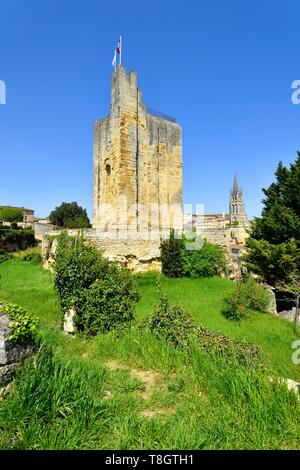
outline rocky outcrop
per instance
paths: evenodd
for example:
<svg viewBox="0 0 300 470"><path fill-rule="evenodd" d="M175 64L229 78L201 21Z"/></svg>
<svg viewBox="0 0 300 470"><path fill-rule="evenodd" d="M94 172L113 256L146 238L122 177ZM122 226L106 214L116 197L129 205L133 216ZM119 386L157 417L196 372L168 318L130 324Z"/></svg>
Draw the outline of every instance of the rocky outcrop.
<svg viewBox="0 0 300 470"><path fill-rule="evenodd" d="M275 290L272 286L266 285L264 285L269 294L270 298L269 306L267 308L267 312L272 314L276 316L278 315L277 311L277 307L276 300Z"/></svg>
<svg viewBox="0 0 300 470"><path fill-rule="evenodd" d="M9 338L13 331L10 325L11 325L12 319L6 314L1 313L1 305L0 307L0 387L3 387L10 383L13 377L15 371L18 366L23 362L25 358L29 357L32 353L33 349L33 344L29 343L19 344L12 341Z"/></svg>
<svg viewBox="0 0 300 470"><path fill-rule="evenodd" d="M278 315L279 317L289 321L292 322L294 321L296 313L296 307L294 307L290 310L285 310L278 313Z"/></svg>
<svg viewBox="0 0 300 470"><path fill-rule="evenodd" d="M160 240L124 240L102 239L99 237L96 229L68 229L67 232L70 236L77 236L81 233L87 242L95 245L109 261L115 261L122 266L127 268L135 272L161 271L160 244ZM53 232L49 232L43 239L42 244L42 248L43 264L45 269L53 270L53 264L57 246L57 236L62 232L58 230Z"/></svg>

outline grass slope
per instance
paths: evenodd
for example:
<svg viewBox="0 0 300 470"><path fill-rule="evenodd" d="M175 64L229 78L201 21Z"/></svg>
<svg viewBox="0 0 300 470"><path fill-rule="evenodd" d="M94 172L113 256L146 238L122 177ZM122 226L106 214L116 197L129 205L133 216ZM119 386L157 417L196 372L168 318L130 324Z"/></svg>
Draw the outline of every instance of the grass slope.
<svg viewBox="0 0 300 470"><path fill-rule="evenodd" d="M11 261L0 265L0 297L16 302L36 314L41 320L41 335L46 347L20 371L10 395L0 403L0 448L21 449L243 449L267 448L278 449L300 448L300 408L294 395L268 377L259 369L247 370L234 363L207 356L196 347L188 352L179 351L145 333L128 332L121 338L112 333L91 339L64 337L59 329L60 315L53 288L51 275L41 267L18 261ZM299 366L292 365L290 345L295 338L290 323L262 314L254 314L237 326L221 316L222 300L232 288L232 282L219 278L195 280L191 279L172 280L161 278L162 289L167 292L171 299L182 304L204 325L239 339L245 339L261 346L271 361L273 369L287 377L299 379ZM141 319L152 310L157 294L154 275L138 276L141 296L137 309L137 319Z"/></svg>
<svg viewBox="0 0 300 470"><path fill-rule="evenodd" d="M233 284L230 280L219 278L187 279L170 279L160 276L161 289L166 292L172 301L179 303L187 309L193 317L203 325L213 330L221 332L235 339L249 342L261 347L276 371L286 377L300 381L300 367L293 364L291 358L293 351L291 345L297 338L293 331L292 323L286 321L267 314L253 312L249 317L238 323L225 319L221 313L223 299L233 289ZM17 303L34 313L45 324L60 325L60 316L59 305L53 289L53 282L51 273L36 265L19 261L10 261L0 265L0 297ZM157 276L150 274L138 276L139 289L141 296L136 312L136 319L141 319L152 312L157 302Z"/></svg>

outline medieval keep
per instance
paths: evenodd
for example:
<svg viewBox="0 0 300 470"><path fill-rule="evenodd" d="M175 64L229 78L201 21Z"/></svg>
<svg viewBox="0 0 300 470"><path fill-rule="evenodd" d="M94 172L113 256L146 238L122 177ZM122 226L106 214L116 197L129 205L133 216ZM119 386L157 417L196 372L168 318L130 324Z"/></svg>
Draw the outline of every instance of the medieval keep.
<svg viewBox="0 0 300 470"><path fill-rule="evenodd" d="M142 101L142 93L137 84L137 73L132 71L127 75L124 66L119 65L112 76L110 112L109 116L96 122L94 126L94 168L93 201L93 227L102 232L115 228L122 230L130 229L138 232L157 230L160 235L164 231L169 232L170 228L182 229L182 131L180 125L176 123L175 119L149 109Z"/></svg>
<svg viewBox="0 0 300 470"><path fill-rule="evenodd" d="M112 77L111 88L110 113L108 117L98 120L94 126L93 210L93 228L84 229L84 237L92 242L102 250L104 256L136 271L161 270L161 257L160 246L162 237L168 237L172 228L180 233L191 228L199 228L198 234L210 242L224 247L236 272L240 271L240 254L245 250L245 240L248 236L249 222L245 210L242 190L235 175L233 187L230 193L229 213L215 214L183 214L182 177L182 130L174 118L152 110L143 103L141 90L137 86L137 73L132 71L127 74L123 65L118 65ZM56 227L35 223L35 236L43 241L43 249L45 253L49 252L47 235L57 235Z"/></svg>

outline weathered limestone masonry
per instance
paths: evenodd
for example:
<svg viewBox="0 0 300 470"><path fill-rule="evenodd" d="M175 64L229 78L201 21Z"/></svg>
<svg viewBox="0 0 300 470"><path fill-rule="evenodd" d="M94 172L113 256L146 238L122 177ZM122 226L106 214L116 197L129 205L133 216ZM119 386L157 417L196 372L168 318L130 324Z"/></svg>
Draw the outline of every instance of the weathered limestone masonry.
<svg viewBox="0 0 300 470"><path fill-rule="evenodd" d="M121 265L137 272L143 272L151 270L161 271L160 248L160 241L142 240L118 240L102 239L98 237L96 229L87 229L81 230L71 229L67 231L69 235L74 236L81 232L86 240L91 242L97 246L103 253L105 257L112 261L116 261ZM57 245L57 240L52 238L57 236L61 231L56 231L48 232L49 237L44 237L42 241L42 252L45 268L50 269L53 262L53 257L55 253Z"/></svg>
<svg viewBox="0 0 300 470"><path fill-rule="evenodd" d="M106 118L97 121L94 127L94 180L93 211L93 227L97 229L98 233L108 231L113 228L117 228L117 233L128 229L145 233L149 230L157 230L159 234L169 232L170 227L182 229L182 134L181 127L172 119L165 117L151 115L143 103L141 90L137 86L137 74L131 71L127 77L124 66L118 66L112 78L110 115ZM128 218L125 202L124 206L120 202L125 196L127 198ZM170 213L166 215L163 206L168 207L172 206ZM157 215L151 217L150 206ZM146 208L146 212L142 209L141 204ZM106 210L106 205L110 205Z"/></svg>

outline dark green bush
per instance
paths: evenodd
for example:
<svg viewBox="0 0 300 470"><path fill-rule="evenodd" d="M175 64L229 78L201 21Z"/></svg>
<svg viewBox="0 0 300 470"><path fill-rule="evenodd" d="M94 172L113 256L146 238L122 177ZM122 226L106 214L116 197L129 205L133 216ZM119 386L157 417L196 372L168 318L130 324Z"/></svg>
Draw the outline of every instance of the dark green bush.
<svg viewBox="0 0 300 470"><path fill-rule="evenodd" d="M142 329L148 328L154 336L165 339L175 347L184 348L191 346L194 342L207 353L219 354L219 355L236 359L241 363L250 364L253 359L262 360L262 354L260 349L253 345L248 343L233 340L226 336L203 327L195 322L191 316L179 305L171 305L165 295L162 295L158 306L153 315L148 316L141 324Z"/></svg>
<svg viewBox="0 0 300 470"><path fill-rule="evenodd" d="M266 311L270 303L270 295L266 289L252 278L248 278L245 282L238 281L233 292L229 297L225 299L225 306L223 310L223 315L227 318L239 321L248 314L251 310Z"/></svg>
<svg viewBox="0 0 300 470"><path fill-rule="evenodd" d="M167 277L189 277L193 278L202 277L211 277L223 273L227 274L227 265L225 253L223 248L219 246L210 243L205 240L203 244L201 243L199 249L191 250L186 248L187 244L191 244L191 241L184 237L177 239L175 238L174 231L171 231L169 239L164 240L161 244L161 249L162 271Z"/></svg>
<svg viewBox="0 0 300 470"><path fill-rule="evenodd" d="M57 237L58 244L54 259L54 266L55 276L54 281L56 290L58 294L63 314L69 310L78 300L81 296L82 292L89 287L108 270L108 261L104 259L99 250L92 246L85 245L83 237L70 237L64 232Z"/></svg>
<svg viewBox="0 0 300 470"><path fill-rule="evenodd" d="M8 252L3 252L5 251L0 250L0 264L9 260L12 259L12 254Z"/></svg>
<svg viewBox="0 0 300 470"><path fill-rule="evenodd" d="M24 230L16 229L16 230L8 228L3 228L0 232L0 240L1 244L3 244L5 251L14 251L23 250L27 248L36 246L37 242L34 235L34 231L30 229Z"/></svg>
<svg viewBox="0 0 300 470"><path fill-rule="evenodd" d="M161 252L162 272L167 276L176 278L184 276L183 268L182 255L183 243L182 239L175 238L175 233L172 229L170 233L170 238L162 241L160 246Z"/></svg>
<svg viewBox="0 0 300 470"><path fill-rule="evenodd" d="M39 252L37 248L31 248L33 249L28 249L20 254L18 257L18 259L23 260L21 261L29 262L33 264L41 264L42 262L42 256L40 252Z"/></svg>
<svg viewBox="0 0 300 470"><path fill-rule="evenodd" d="M160 300L160 302L155 311L154 314L149 316L145 319L143 324L149 329L154 336L161 337L172 343L175 347L180 346L188 346L188 335L196 333L197 328L193 320L180 305L170 305L169 301L166 295L162 294Z"/></svg>
<svg viewBox="0 0 300 470"><path fill-rule="evenodd" d="M182 259L183 269L184 276L193 278L202 277L210 277L227 272L227 264L224 249L217 245L212 244L204 240L202 247L198 250L192 250L182 249L181 255ZM188 240L184 239L183 238L184 244L188 243Z"/></svg>
<svg viewBox="0 0 300 470"><path fill-rule="evenodd" d="M55 284L63 314L67 312L70 308L74 308L76 312L75 323L78 329L87 334L95 334L115 328L119 328L121 324L129 324L133 317L134 305L138 298L134 276L127 270L107 261L96 247L86 244L82 237L73 238L63 233L58 238L58 245L55 257L54 267L55 273Z"/></svg>

